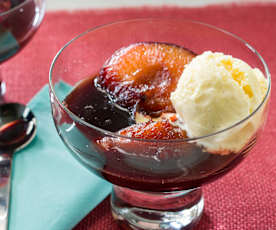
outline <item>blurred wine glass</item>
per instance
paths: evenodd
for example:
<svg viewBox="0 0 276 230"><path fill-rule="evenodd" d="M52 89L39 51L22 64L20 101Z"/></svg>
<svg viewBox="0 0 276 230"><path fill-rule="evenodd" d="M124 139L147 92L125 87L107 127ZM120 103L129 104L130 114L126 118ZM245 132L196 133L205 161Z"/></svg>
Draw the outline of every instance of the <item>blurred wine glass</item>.
<svg viewBox="0 0 276 230"><path fill-rule="evenodd" d="M37 30L43 18L45 11L45 0L0 0L0 64L12 57L20 51L30 40L34 34ZM3 72L0 72L0 92L1 98L5 94L6 88L5 83L2 78Z"/></svg>

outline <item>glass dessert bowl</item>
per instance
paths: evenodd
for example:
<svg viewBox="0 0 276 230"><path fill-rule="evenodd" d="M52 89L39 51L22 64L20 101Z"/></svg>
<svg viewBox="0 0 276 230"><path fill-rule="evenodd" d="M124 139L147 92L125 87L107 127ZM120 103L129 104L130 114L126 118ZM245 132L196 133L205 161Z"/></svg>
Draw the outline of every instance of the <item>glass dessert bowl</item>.
<svg viewBox="0 0 276 230"><path fill-rule="evenodd" d="M122 227L132 229L192 229L199 221L203 211L204 201L200 187L205 183L210 182L228 172L241 162L256 143L265 123L270 92L270 74L262 57L246 42L232 34L209 25L194 21L159 19L139 19L119 22L91 29L75 38L63 47L54 59L50 71L50 95L53 117L59 135L74 157L89 170L114 184L111 199L112 214ZM174 110L177 100L171 97L171 92L181 91L180 81L191 62L196 66L197 55L209 50L229 54L244 61L253 67L258 69L263 78L262 83L244 83L247 78L247 72L237 72L236 61L224 56L220 60L223 66L219 68L229 72L235 83L242 91L229 90L230 94L221 106L208 106L197 110L189 107L185 111L195 110L192 121L201 121L196 115L200 110L205 120L205 112L215 108L215 116L210 116L213 123L228 117L232 118L231 110L237 110L229 98L239 99L238 93L242 92L248 100L244 105L250 104L258 90L261 96L247 115L236 120L222 128L196 136L191 136L191 130L184 130L178 121L182 118L178 113L179 109ZM221 55L206 53L217 60ZM224 92L215 97L220 99ZM203 96L209 98L209 92ZM222 80L219 85L228 81ZM226 117L224 112L231 115ZM224 108L231 108L227 112ZM259 89L259 84L264 87ZM221 86L215 92L220 91Z"/></svg>
<svg viewBox="0 0 276 230"><path fill-rule="evenodd" d="M41 0L2 0L0 3L0 64L5 62L12 57L19 53L31 39L35 33L38 29L43 19L45 12L45 1ZM0 96L4 96L6 89L6 84L1 77L2 72L0 72Z"/></svg>

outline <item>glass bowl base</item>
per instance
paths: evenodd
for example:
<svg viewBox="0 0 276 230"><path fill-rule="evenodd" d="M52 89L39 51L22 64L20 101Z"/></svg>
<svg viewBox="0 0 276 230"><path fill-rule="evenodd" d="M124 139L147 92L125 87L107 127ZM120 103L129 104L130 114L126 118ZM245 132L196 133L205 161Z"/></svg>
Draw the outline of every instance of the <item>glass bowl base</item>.
<svg viewBox="0 0 276 230"><path fill-rule="evenodd" d="M200 219L203 212L204 202L201 189L199 188L189 190L173 192L160 192L156 193L148 192L143 192L120 187L114 185L111 200L112 215L118 223L122 229L147 230L184 230L193 229Z"/></svg>

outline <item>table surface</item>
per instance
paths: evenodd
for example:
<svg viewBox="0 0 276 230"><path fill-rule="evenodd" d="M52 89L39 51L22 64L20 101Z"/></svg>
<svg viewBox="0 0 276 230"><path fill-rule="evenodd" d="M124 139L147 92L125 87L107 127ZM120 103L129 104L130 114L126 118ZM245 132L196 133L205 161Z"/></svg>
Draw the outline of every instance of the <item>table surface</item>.
<svg viewBox="0 0 276 230"><path fill-rule="evenodd" d="M268 64L273 79L276 73L276 48L275 44L276 30L276 7L276 3L231 5L200 7L158 7L119 8L118 4L115 9L93 9L82 11L58 11L52 12L52 9L60 9L58 3L55 6L55 0L48 0L48 12L47 12L41 27L33 39L19 54L2 65L3 78L7 83L8 88L7 99L13 101L27 103L48 81L48 72L51 61L59 49L72 38L91 27L118 20L153 16L158 17L172 17L182 19L200 20L235 33L247 41L259 51ZM276 130L276 112L274 104L276 103L272 94L270 114L265 131L258 144L249 156L235 169L218 181L203 187L206 202L205 212L197 230L214 230L243 229L270 230L276 229L276 156L275 152L276 144L274 137ZM114 230L118 229L111 216L108 199L106 199L76 226L74 230ZM204 1L197 1L198 5ZM272 83L272 92L275 87Z"/></svg>

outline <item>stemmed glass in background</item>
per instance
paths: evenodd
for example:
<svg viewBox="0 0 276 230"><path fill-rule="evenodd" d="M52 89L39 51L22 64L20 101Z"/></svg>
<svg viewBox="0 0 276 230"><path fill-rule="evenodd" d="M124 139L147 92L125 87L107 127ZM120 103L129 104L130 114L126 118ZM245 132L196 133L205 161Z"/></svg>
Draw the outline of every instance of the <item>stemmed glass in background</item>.
<svg viewBox="0 0 276 230"><path fill-rule="evenodd" d="M270 75L266 64L258 53L248 44L236 36L220 29L198 22L180 20L158 19L145 19L120 22L92 29L80 35L64 46L54 59L50 71L50 95L53 118L59 135L74 157L92 172L104 178L114 184L111 200L112 213L114 217L120 224L136 229L171 229L176 230L193 228L202 215L204 202L200 186L217 178L228 172L244 159L255 144L262 130L266 117L270 91ZM253 67L257 67L264 73L269 85L264 99L255 111L243 120L224 130L207 136L190 139L176 140L145 140L125 137L97 127L88 123L68 110L63 102L74 86L90 76L96 76L104 63L116 50L134 43L147 41L171 43L185 47L199 54L207 50L217 51L232 55L243 60ZM248 135L248 141L239 151L226 154L208 153L198 143L223 140L228 137L237 138L244 137L241 135ZM104 148L99 144L103 140L109 140L110 148ZM96 108L89 107L88 109L99 109L99 115L103 113L104 105L100 105ZM93 83L91 79L91 90Z"/></svg>
<svg viewBox="0 0 276 230"><path fill-rule="evenodd" d="M1 0L0 3L0 63L2 63L16 54L25 46L32 37L39 26L43 18L45 10L45 0ZM1 75L6 74L2 72L0 67L0 93L2 96L5 92L6 87L4 82L2 80Z"/></svg>

